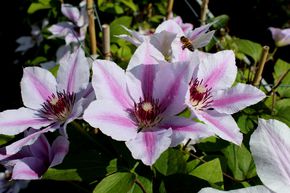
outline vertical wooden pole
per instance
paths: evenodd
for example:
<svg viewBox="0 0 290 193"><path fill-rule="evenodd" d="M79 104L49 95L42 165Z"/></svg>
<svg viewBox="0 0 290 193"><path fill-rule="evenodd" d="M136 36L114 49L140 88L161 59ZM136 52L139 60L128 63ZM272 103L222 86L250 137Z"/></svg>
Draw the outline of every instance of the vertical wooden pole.
<svg viewBox="0 0 290 193"><path fill-rule="evenodd" d="M106 60L110 60L111 59L110 44L110 26L108 24L104 24L103 26L102 24L103 40L103 52Z"/></svg>
<svg viewBox="0 0 290 193"><path fill-rule="evenodd" d="M174 0L168 0L167 8L167 12L166 19L168 20L172 14L173 4L174 4Z"/></svg>
<svg viewBox="0 0 290 193"><path fill-rule="evenodd" d="M259 63L258 68L255 74L253 81L253 85L255 86L259 86L260 84L260 82L262 78L262 74L265 64L267 60L269 51L269 47L268 46L264 46L263 48L261 57Z"/></svg>
<svg viewBox="0 0 290 193"><path fill-rule="evenodd" d="M87 0L87 10L89 22L89 29L90 43L91 53L92 55L96 55L97 53L97 48L96 33L95 28L94 11L94 0Z"/></svg>
<svg viewBox="0 0 290 193"><path fill-rule="evenodd" d="M206 15L207 17L208 6L209 0L202 0L201 8L200 19L201 25L204 25L206 22L206 18L207 20Z"/></svg>

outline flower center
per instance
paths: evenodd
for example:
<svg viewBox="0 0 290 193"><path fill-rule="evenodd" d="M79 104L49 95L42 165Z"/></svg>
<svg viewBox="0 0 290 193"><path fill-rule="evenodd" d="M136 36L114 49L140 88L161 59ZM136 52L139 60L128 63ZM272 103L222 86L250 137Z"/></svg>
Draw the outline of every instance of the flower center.
<svg viewBox="0 0 290 193"><path fill-rule="evenodd" d="M149 99L140 99L139 102L134 104L134 109L132 114L133 114L136 119L136 120L138 127L138 132L139 132L144 129L153 127L157 124L162 120L162 117L160 115L161 111L159 103L158 105L158 100L155 100L151 98Z"/></svg>
<svg viewBox="0 0 290 193"><path fill-rule="evenodd" d="M42 104L42 108L40 111L40 116L45 119L58 122L64 122L68 117L70 115L73 108L73 105L75 101L75 94L73 93L67 93L64 91L62 92L57 92L57 95L53 94Z"/></svg>
<svg viewBox="0 0 290 193"><path fill-rule="evenodd" d="M211 106L212 100L211 92L211 88L207 88L207 85L202 85L202 80L200 81L197 79L194 80L192 79L189 84L190 88L190 102L193 107L197 110L202 110L207 109Z"/></svg>

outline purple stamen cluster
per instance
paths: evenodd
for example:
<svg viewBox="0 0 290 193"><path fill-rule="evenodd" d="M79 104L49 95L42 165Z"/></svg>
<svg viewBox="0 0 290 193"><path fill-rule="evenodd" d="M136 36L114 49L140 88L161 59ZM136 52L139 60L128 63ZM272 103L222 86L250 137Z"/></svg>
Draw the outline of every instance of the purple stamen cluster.
<svg viewBox="0 0 290 193"><path fill-rule="evenodd" d="M190 88L190 99L192 106L193 106L200 110L206 109L210 107L213 100L212 99L211 92L212 88L207 88L207 85L202 85L203 80L199 81L196 77L196 79L192 79L189 84Z"/></svg>

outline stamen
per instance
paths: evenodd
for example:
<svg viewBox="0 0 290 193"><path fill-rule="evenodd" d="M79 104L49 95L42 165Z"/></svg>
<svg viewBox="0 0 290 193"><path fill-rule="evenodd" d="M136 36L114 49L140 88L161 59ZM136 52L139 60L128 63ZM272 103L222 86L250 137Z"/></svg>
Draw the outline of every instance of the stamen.
<svg viewBox="0 0 290 193"><path fill-rule="evenodd" d="M194 80L192 79L189 84L190 88L190 100L191 104L194 108L198 110L202 110L206 109L210 107L213 100L210 98L212 98L211 93L212 88L207 88L207 85L204 85L202 84L203 80L200 81L197 79Z"/></svg>

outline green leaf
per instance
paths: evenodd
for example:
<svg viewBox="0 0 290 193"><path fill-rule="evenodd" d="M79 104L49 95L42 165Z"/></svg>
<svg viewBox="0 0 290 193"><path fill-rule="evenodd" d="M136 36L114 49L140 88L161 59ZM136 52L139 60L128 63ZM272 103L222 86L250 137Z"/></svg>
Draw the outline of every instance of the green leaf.
<svg viewBox="0 0 290 193"><path fill-rule="evenodd" d="M153 166L162 174L166 176L177 173L186 173L186 162L188 158L188 156L184 154L179 150L178 150L170 148L168 150L162 153L160 157Z"/></svg>
<svg viewBox="0 0 290 193"><path fill-rule="evenodd" d="M42 56L39 56L37 57L31 61L31 65L39 65L39 64L47 61L47 58Z"/></svg>
<svg viewBox="0 0 290 193"><path fill-rule="evenodd" d="M135 180L138 180L138 184L136 181L135 184L134 183L133 187L130 192L127 193L144 193L141 187L142 186L146 192L147 193L153 193L153 186L151 180L148 179L142 176L137 175L137 179Z"/></svg>
<svg viewBox="0 0 290 193"><path fill-rule="evenodd" d="M241 146L233 145L235 144L231 144L223 150L222 151L227 160L228 167L229 167L233 174L235 179L240 180L244 180L248 178L252 178L252 177L256 176L256 172L254 162L250 152L249 151L243 144Z"/></svg>
<svg viewBox="0 0 290 193"><path fill-rule="evenodd" d="M112 44L113 42L117 42L119 38L115 37L115 35L126 34L128 34L126 30L124 30L122 26L120 25L122 25L129 28L130 25L132 21L132 18L127 16L124 16L120 17L116 19L112 22L111 21L110 28L110 33L111 31L110 36Z"/></svg>
<svg viewBox="0 0 290 193"><path fill-rule="evenodd" d="M191 172L189 174L197 177L204 180L208 181L212 186L219 187L223 184L223 176L221 167L220 162L218 158L215 159L210 161L203 164L199 166Z"/></svg>
<svg viewBox="0 0 290 193"><path fill-rule="evenodd" d="M215 16L217 17L213 18L214 19L209 22L214 22L213 26L215 29L219 29L227 26L229 20L229 16L224 14L223 15Z"/></svg>
<svg viewBox="0 0 290 193"><path fill-rule="evenodd" d="M132 53L130 47L126 46L123 46L119 48L117 52L118 56L121 60L128 61L129 61L132 55Z"/></svg>
<svg viewBox="0 0 290 193"><path fill-rule="evenodd" d="M200 140L201 141L197 144L196 145L198 148L199 149L203 151L212 152L218 151L226 147L229 143L226 141L218 138L214 136L210 137Z"/></svg>
<svg viewBox="0 0 290 193"><path fill-rule="evenodd" d="M123 14L124 12L123 8L119 5L117 4L115 4L114 7L115 13L118 14Z"/></svg>
<svg viewBox="0 0 290 193"><path fill-rule="evenodd" d="M101 181L95 188L93 192L94 193L115 193L119 192L126 193L131 190L133 186L136 179L136 177L133 173L125 172L118 172L108 176Z"/></svg>
<svg viewBox="0 0 290 193"><path fill-rule="evenodd" d="M136 12L138 7L136 6L132 0L120 0L120 2L124 4L131 9L132 9L132 11Z"/></svg>
<svg viewBox="0 0 290 193"><path fill-rule="evenodd" d="M285 75L285 74L290 68L290 64L280 59L278 59L274 66L274 71L273 75L275 82L276 83L281 77ZM281 83L280 86L276 89L277 91L280 95L280 97L290 97L290 91L289 87L290 83L290 74L288 71L288 73L284 78Z"/></svg>
<svg viewBox="0 0 290 193"><path fill-rule="evenodd" d="M2 145L6 143L15 137L13 136L4 135L0 134L0 145Z"/></svg>
<svg viewBox="0 0 290 193"><path fill-rule="evenodd" d="M47 172L43 175L42 179L56 180L61 181L82 181L82 179L79 175L77 171L77 169L59 169L49 168Z"/></svg>
<svg viewBox="0 0 290 193"><path fill-rule="evenodd" d="M254 124L252 119L247 115L242 114L244 115L239 116L237 123L242 133L246 134L250 131L254 129Z"/></svg>
<svg viewBox="0 0 290 193"><path fill-rule="evenodd" d="M274 118L279 120L283 122L289 126L290 128L290 115L289 117L290 111L290 100L288 97L287 99L283 99L278 101L277 102L275 106L275 113Z"/></svg>
<svg viewBox="0 0 290 193"><path fill-rule="evenodd" d="M236 38L234 41L238 47L238 51L243 53L251 57L257 63L259 61L262 51L262 46L259 44L255 42L249 40Z"/></svg>
<svg viewBox="0 0 290 193"><path fill-rule="evenodd" d="M44 9L48 9L52 7L51 6L49 3L51 1L47 1L43 0L45 1L40 1L37 3L32 3L29 7L27 12L29 13L27 14L32 14L37 11Z"/></svg>

